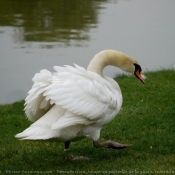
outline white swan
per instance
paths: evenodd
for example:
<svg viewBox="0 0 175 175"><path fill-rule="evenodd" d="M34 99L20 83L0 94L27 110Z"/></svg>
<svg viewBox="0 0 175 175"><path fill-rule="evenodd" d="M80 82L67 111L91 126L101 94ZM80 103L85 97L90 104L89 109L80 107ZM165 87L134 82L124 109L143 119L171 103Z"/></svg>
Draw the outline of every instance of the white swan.
<svg viewBox="0 0 175 175"><path fill-rule="evenodd" d="M74 158L69 152L69 145L71 141L76 141L86 137L91 138L95 147L103 147L116 149L120 149L130 146L125 144L121 144L110 140L102 143L99 142L100 132L103 126L104 126L114 119L121 107L122 103L122 96L120 88L116 81L103 75L103 70L105 66L112 65L118 67L125 71L132 73L144 83L144 78L141 74L141 68L137 61L126 55L120 52L112 50L105 50L94 56L87 69L87 70L77 65L75 67L67 66L62 67L56 66L54 68L56 72L52 73L47 70L42 70L34 76L33 80L34 84L32 88L29 92L25 102L25 112L29 120L34 122L30 127L15 136L17 138L24 140L44 140L53 139L56 141L65 142L65 153L66 159L76 159L84 157Z"/></svg>

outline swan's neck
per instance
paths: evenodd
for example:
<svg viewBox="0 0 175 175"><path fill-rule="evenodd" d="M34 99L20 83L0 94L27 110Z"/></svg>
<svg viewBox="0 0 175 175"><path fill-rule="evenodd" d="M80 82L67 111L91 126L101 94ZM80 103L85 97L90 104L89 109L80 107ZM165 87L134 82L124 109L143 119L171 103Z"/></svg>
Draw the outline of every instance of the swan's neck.
<svg viewBox="0 0 175 175"><path fill-rule="evenodd" d="M113 50L105 50L101 52L97 54L96 54L90 63L87 69L89 71L95 72L102 76L103 76L103 70L106 66L110 65L115 66L125 71L133 73L133 68L132 70L129 66L131 61L134 62L138 62L128 56L120 52Z"/></svg>

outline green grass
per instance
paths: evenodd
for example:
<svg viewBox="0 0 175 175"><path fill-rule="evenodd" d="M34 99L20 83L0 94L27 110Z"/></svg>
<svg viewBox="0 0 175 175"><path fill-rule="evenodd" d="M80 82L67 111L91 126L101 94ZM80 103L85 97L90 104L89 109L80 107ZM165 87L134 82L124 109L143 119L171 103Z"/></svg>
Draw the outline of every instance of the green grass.
<svg viewBox="0 0 175 175"><path fill-rule="evenodd" d="M64 174L142 174L171 174L175 173L175 88L175 70L162 70L155 72L150 72L144 73L147 77L145 85L140 82L133 76L129 77L125 76L119 76L117 79L122 91L124 100L122 108L118 116L112 122L102 129L100 141L104 141L110 139L122 143L134 144L133 146L124 150L100 149L93 147L91 139L85 139L71 144L71 151L73 155L82 155L92 158L88 161L69 161L65 162L64 158L63 143L33 141L20 141L14 138L15 134L22 131L31 124L26 118L23 111L23 101L12 104L0 106L0 173L5 174L10 174L14 173L23 174Z"/></svg>

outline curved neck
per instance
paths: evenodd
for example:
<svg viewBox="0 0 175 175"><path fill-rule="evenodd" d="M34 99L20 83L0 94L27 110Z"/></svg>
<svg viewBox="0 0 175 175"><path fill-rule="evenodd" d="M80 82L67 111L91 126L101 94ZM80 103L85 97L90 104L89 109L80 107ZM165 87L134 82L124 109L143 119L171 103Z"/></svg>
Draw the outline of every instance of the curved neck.
<svg viewBox="0 0 175 175"><path fill-rule="evenodd" d="M128 72L132 72L133 73L131 69L127 66L131 61L134 62L138 62L126 55L121 52L113 50L104 50L95 55L94 57L89 64L88 68L86 69L89 71L95 72L100 75L103 76L103 70L106 66L110 65L115 66L123 70Z"/></svg>

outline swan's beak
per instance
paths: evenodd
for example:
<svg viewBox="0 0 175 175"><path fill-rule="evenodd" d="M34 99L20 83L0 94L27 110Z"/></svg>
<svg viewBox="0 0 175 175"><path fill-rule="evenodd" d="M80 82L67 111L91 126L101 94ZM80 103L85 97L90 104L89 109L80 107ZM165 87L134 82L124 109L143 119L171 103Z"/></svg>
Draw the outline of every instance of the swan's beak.
<svg viewBox="0 0 175 175"><path fill-rule="evenodd" d="M145 83L144 76L141 74L139 68L135 73L136 77L144 84Z"/></svg>

